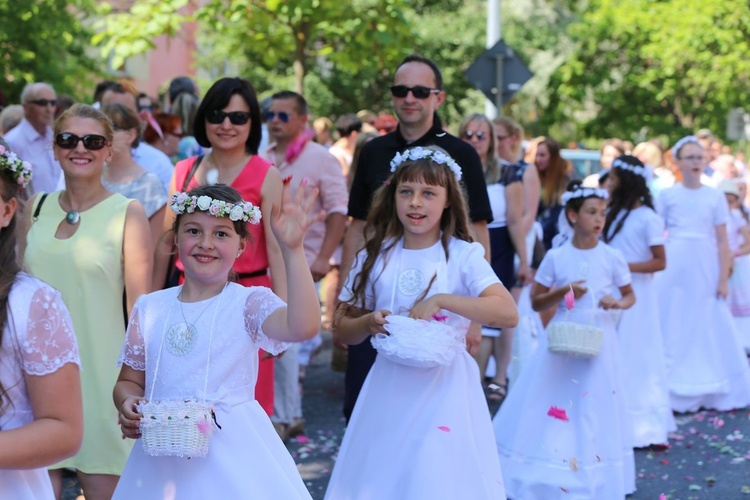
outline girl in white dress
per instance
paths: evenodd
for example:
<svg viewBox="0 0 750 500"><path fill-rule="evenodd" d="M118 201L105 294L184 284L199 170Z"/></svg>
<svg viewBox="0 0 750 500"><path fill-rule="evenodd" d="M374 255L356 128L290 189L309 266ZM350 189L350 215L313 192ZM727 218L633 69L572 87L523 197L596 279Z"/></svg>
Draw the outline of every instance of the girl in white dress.
<svg viewBox="0 0 750 500"><path fill-rule="evenodd" d="M133 310L121 357L121 372L113 393L124 437L141 438L142 403L169 400L180 403L192 399L211 406L211 419L196 424L201 432L210 437L207 456L152 456L140 445L134 446L113 498L130 499L280 498L284 499L310 498L292 459L254 395L258 369L258 348L276 354L286 349L287 343L314 337L320 326L320 309L314 285L301 244L307 226L323 215L308 216L317 189L303 197L304 189L299 189L291 201L288 182L283 189L281 205L271 216L271 226L282 249L288 280L288 307L266 287L245 287L227 281L234 261L247 246L248 223L258 224L261 210L242 199L235 189L222 185L203 186L186 193L174 193L169 206L177 215L174 224L175 242L186 272L184 285L141 296ZM150 431L148 420L144 421L144 435ZM174 412L173 418L186 418L181 412Z"/></svg>
<svg viewBox="0 0 750 500"><path fill-rule="evenodd" d="M532 294L532 306L538 311L557 305L558 309L548 329L560 321L590 325L604 330L601 351L597 356L588 358L567 356L549 351L548 335L541 336L538 348L493 421L508 496L513 499L546 500L558 498L597 499L619 499L635 491L635 466L632 448L632 432L624 405L619 351L612 309L628 309L634 302L630 272L621 252L598 240L605 223L607 192L602 189L584 188L575 180L563 196L564 212L573 229L573 238L546 254L536 274ZM575 304L569 311L565 303L571 304L574 295Z"/></svg>
<svg viewBox="0 0 750 500"><path fill-rule="evenodd" d="M623 155L613 161L611 169L604 186L610 193L609 205L603 235L605 242L623 253L632 274L632 286L638 302L630 309L623 312L617 327L619 345L622 356L626 407L633 425L633 446L666 445L668 441L668 433L677 429L670 406L664 366L665 360L659 315L658 300L653 282L653 273L663 270L666 264L664 245L664 222L654 209L650 191L647 184L650 179L650 170L635 156Z"/></svg>
<svg viewBox="0 0 750 500"><path fill-rule="evenodd" d="M39 280L21 272L16 252L16 240L18 197L30 178L30 165L0 146L0 499L34 500L55 498L47 466L74 455L79 449L82 439L83 416L78 349L70 317L59 292Z"/></svg>
<svg viewBox="0 0 750 500"><path fill-rule="evenodd" d="M487 405L482 391L478 367L463 345L470 321L500 328L515 326L519 318L513 299L492 271L480 244L471 242L466 205L459 186L461 170L452 158L437 148L416 148L397 155L391 163L393 175L376 193L368 220L365 247L358 255L340 296L341 304L335 315L335 336L349 345L359 344L369 337L385 333L389 315L402 315L417 319L442 321L452 327L459 341L452 362L441 366L417 367L399 363L380 353L366 379L346 431L325 497L331 500L351 500L440 498L505 499L505 494ZM431 345L421 345L426 353Z"/></svg>
<svg viewBox="0 0 750 500"><path fill-rule="evenodd" d="M728 410L750 405L750 370L727 302L730 261L726 226L729 218L728 206L724 194L718 190L701 184L701 178L706 162L704 149L695 137L689 136L677 142L672 150L683 177L682 182L660 192L657 201L657 210L664 219L668 235L666 245L667 268L656 277L665 347L667 377L672 409L679 412L697 411L702 407L707 409Z"/></svg>
<svg viewBox="0 0 750 500"><path fill-rule="evenodd" d="M750 225L748 225L748 215L741 201L742 197L739 185L735 180L727 179L719 184L718 189L724 192L730 209L730 214L727 229L729 247L733 257L732 273L728 281L730 310L734 318L741 341L746 352L750 353Z"/></svg>

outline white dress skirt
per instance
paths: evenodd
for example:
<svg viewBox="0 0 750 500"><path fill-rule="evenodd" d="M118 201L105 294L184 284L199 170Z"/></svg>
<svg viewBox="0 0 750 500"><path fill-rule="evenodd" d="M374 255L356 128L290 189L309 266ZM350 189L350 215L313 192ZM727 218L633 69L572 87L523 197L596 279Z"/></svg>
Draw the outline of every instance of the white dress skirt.
<svg viewBox="0 0 750 500"><path fill-rule="evenodd" d="M665 355L659 319L658 303L651 274L632 273L632 286L637 300L632 308L623 312L618 325L618 338L623 366L623 376L625 404L631 420L634 438L633 447L644 447L654 444L668 444L668 433L676 430L676 424L669 403L669 394L664 363Z"/></svg>
<svg viewBox="0 0 750 500"><path fill-rule="evenodd" d="M729 279L729 301L730 309L734 319L740 341L746 352L750 354L750 255L743 255L734 259L733 266L733 272Z"/></svg>

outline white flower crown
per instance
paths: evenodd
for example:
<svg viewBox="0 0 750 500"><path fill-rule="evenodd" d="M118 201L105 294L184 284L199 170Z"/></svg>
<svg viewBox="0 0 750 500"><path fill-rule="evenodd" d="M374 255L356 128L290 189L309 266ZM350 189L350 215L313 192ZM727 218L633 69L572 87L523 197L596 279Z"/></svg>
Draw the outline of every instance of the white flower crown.
<svg viewBox="0 0 750 500"><path fill-rule="evenodd" d="M696 144L702 147L700 141L694 136L690 135L682 138L676 142L672 149L672 156L676 159L679 152L684 146L690 143Z"/></svg>
<svg viewBox="0 0 750 500"><path fill-rule="evenodd" d="M251 224L258 224L262 216L260 208L249 202L243 201L235 204L221 200L217 200L205 195L201 196L190 196L186 193L182 192L176 192L171 196L170 203L171 210L177 214L192 213L197 210L205 212L216 217L223 217L228 216L230 220L247 222Z"/></svg>
<svg viewBox="0 0 750 500"><path fill-rule="evenodd" d="M612 161L611 167L630 171L642 177L648 182L651 178L651 172L649 168L644 166L636 165L632 165L618 158Z"/></svg>
<svg viewBox="0 0 750 500"><path fill-rule="evenodd" d="M461 181L462 175L461 168L453 158L444 152L418 146L414 148L408 149L402 153L397 153L390 163L392 173L396 171L405 161L415 161L428 158L435 163L445 165L452 171L455 176L457 181Z"/></svg>
<svg viewBox="0 0 750 500"><path fill-rule="evenodd" d="M14 153L8 150L2 145L0 145L0 169L8 170L12 172L13 176L18 184L25 188L28 184L32 177L32 167L30 163L22 160Z"/></svg>
<svg viewBox="0 0 750 500"><path fill-rule="evenodd" d="M571 200L577 198L585 198L594 197L606 200L610 197L607 190L599 188L588 188L580 187L573 191L568 191L562 194L561 199L563 205L565 205Z"/></svg>

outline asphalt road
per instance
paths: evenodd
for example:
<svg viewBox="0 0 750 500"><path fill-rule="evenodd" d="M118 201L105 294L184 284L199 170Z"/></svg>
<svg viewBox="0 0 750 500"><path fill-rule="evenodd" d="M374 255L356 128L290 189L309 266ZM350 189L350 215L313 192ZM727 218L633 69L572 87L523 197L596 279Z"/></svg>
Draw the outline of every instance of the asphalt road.
<svg viewBox="0 0 750 500"><path fill-rule="evenodd" d="M670 438L670 447L666 450L636 450L637 492L628 498L635 500L750 500L750 408L729 412L707 411L677 416L678 429ZM344 430L344 420L341 414L344 374L331 370L331 335L326 333L322 350L314 357L305 382L303 407L307 422L304 434L290 440L287 445L313 498L319 500L323 497ZM70 479L64 500L74 500L77 495L77 485Z"/></svg>

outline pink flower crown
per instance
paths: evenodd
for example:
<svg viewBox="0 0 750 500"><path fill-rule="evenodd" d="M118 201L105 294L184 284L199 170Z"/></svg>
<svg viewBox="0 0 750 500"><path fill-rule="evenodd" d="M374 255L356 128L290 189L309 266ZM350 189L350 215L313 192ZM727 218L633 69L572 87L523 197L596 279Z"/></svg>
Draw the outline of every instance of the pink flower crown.
<svg viewBox="0 0 750 500"><path fill-rule="evenodd" d="M177 214L193 213L197 210L204 212L216 217L229 217L230 220L247 222L251 224L258 224L262 216L260 208L249 202L242 201L235 204L221 200L217 200L205 195L201 196L191 196L183 192L175 192L170 199L170 209Z"/></svg>
<svg viewBox="0 0 750 500"><path fill-rule="evenodd" d="M11 171L17 183L25 188L31 179L32 175L32 167L30 163L26 161L24 161L14 153L8 150L2 145L0 145L0 169Z"/></svg>

